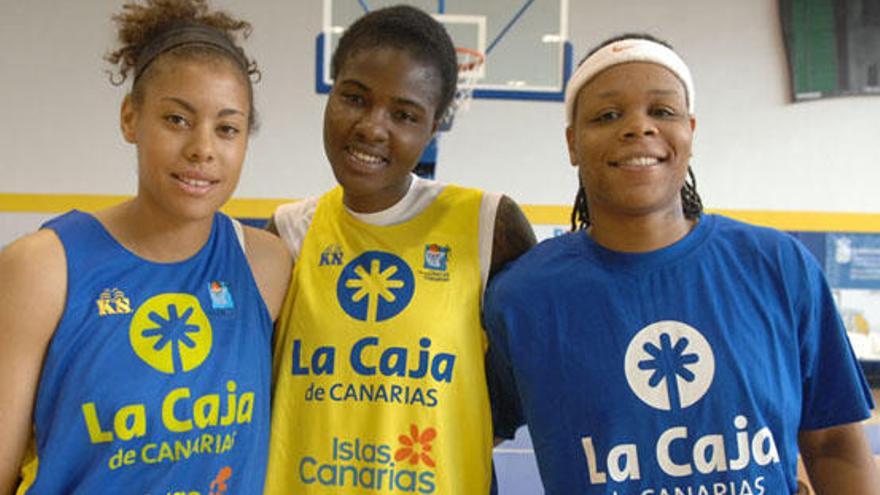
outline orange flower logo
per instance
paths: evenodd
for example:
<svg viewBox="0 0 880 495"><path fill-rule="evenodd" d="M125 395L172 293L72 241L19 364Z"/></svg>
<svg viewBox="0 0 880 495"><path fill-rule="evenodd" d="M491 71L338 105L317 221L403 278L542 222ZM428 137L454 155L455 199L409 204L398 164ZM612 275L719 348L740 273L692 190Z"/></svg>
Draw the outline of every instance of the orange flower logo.
<svg viewBox="0 0 880 495"><path fill-rule="evenodd" d="M232 468L228 466L224 466L218 473L217 477L210 483L210 495L223 495L227 493L228 487L227 483L232 476L233 472Z"/></svg>
<svg viewBox="0 0 880 495"><path fill-rule="evenodd" d="M436 430L432 427L426 429L420 433L418 427L414 423L410 428L410 435L399 435L399 442L403 445L395 452L395 460L399 462L406 459L413 465L417 465L420 460L426 465L433 468L437 465L429 454L431 450L431 442L436 438L437 434Z"/></svg>

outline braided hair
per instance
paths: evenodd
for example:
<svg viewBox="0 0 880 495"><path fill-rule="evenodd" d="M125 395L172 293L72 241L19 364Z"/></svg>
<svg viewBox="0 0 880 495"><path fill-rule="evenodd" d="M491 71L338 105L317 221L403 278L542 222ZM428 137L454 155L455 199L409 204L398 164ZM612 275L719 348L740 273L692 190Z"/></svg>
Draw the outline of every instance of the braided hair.
<svg viewBox="0 0 880 495"><path fill-rule="evenodd" d="M696 180L692 168L688 165L688 175L680 192L682 203L682 207L685 218L692 220L700 219L699 218L703 211L703 206L702 201L696 189ZM573 208L570 217L571 227L572 231L585 230L590 226L588 202L585 190L582 184L580 184L576 196Z"/></svg>
<svg viewBox="0 0 880 495"><path fill-rule="evenodd" d="M703 204L696 188L696 180L692 168L688 166L688 174L680 192L682 203L682 208L685 218L692 220L698 220L703 211ZM587 196L584 185L580 182L570 217L572 231L585 230L591 225ZM581 60L580 65L592 55L605 46L626 39L642 39L658 43L672 49L671 44L645 33L627 33L609 39L594 48Z"/></svg>

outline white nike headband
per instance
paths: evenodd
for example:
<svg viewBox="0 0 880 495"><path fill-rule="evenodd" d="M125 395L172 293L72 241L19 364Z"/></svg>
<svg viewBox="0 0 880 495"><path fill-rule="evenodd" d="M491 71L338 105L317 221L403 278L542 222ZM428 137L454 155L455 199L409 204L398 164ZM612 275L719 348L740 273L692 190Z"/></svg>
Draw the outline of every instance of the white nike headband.
<svg viewBox="0 0 880 495"><path fill-rule="evenodd" d="M574 118L574 109L578 94L581 88L595 76L606 69L616 65L634 62L644 62L656 64L667 68L681 80L685 88L688 110L689 114L694 114L694 88L691 74L685 63L674 51L659 43L645 39L631 38L617 41L603 47L583 61L569 80L565 93L566 125L570 126Z"/></svg>

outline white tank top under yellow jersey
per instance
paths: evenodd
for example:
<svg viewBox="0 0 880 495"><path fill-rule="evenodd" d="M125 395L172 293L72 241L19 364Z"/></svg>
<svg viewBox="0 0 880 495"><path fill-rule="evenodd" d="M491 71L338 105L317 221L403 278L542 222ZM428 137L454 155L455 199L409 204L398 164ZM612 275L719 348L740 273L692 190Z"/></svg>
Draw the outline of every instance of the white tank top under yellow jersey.
<svg viewBox="0 0 880 495"><path fill-rule="evenodd" d="M487 202L482 192L418 180L402 204L430 195L430 199L393 215L406 219L390 224L388 218L358 219L344 207L340 187L319 198L314 208L299 208L299 219L275 215L279 231L297 255L293 280L279 323L276 339L272 431L266 494L486 494L491 480L492 433L484 369L486 341L479 319L484 276L487 216L493 221L498 197ZM291 238L306 219L301 243Z"/></svg>

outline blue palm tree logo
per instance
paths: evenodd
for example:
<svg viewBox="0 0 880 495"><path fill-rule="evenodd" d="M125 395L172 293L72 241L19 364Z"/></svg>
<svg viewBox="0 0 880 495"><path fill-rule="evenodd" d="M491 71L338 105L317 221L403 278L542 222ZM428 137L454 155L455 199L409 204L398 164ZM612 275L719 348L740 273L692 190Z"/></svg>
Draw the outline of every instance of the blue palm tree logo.
<svg viewBox="0 0 880 495"><path fill-rule="evenodd" d="M161 294L151 298L138 308L131 322L129 335L132 348L139 357L152 367L164 373L172 374L189 371L201 365L210 352L212 344L212 331L210 323L202 309L198 299L188 294Z"/></svg>
<svg viewBox="0 0 880 495"><path fill-rule="evenodd" d="M352 318L369 323L381 322L395 316L405 309L413 297L415 284L412 270L406 262L393 254L379 251L367 251L349 262L340 274L337 285L337 297L341 307Z"/></svg>
<svg viewBox="0 0 880 495"><path fill-rule="evenodd" d="M184 314L178 317L177 312L177 307L171 304L167 307L168 319L164 318L160 313L150 312L149 319L159 326L157 328L145 330L142 334L143 337L159 336L160 337L153 346L154 351L160 352L166 347L171 345L172 363L172 372L182 370L180 347L192 349L197 345L188 335L202 330L196 325L187 324L187 321L194 311L192 307L185 308Z"/></svg>
<svg viewBox="0 0 880 495"><path fill-rule="evenodd" d="M673 321L661 321L645 327L633 338L626 353L625 362L626 374L629 385L641 400L658 409L673 411L679 411L692 405L706 393L714 378L714 355L706 339L695 329L681 322Z"/></svg>
<svg viewBox="0 0 880 495"><path fill-rule="evenodd" d="M673 347L671 343L671 338L669 334L664 333L660 335L660 348L652 343L646 343L643 348L652 358L638 362L638 368L644 370L653 370L648 383L652 387L656 387L665 380L667 384L666 388L669 395L670 403L674 411L681 409L681 400L678 390L678 386L673 386L678 376L689 383L694 381L695 375L685 366L699 362L699 358L697 354L685 352L689 342L687 338L680 338Z"/></svg>

